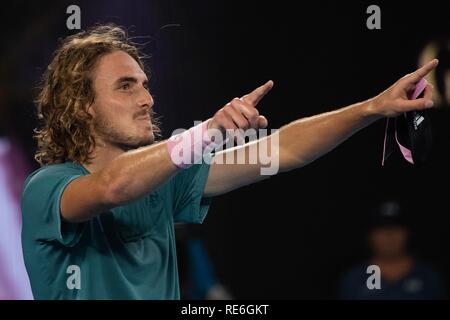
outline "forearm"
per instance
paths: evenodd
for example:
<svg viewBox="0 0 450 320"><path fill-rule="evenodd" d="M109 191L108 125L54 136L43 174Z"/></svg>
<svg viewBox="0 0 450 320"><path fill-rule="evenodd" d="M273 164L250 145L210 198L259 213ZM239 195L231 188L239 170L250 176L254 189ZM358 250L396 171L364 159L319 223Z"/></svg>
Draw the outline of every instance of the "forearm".
<svg viewBox="0 0 450 320"><path fill-rule="evenodd" d="M338 110L295 121L283 127L276 133L240 147L217 153L209 175L204 195L218 195L232 190L244 185L256 182L270 175L304 166L330 151L358 131L379 119L385 117L394 117L409 111L426 109L432 107L432 87L427 84L422 98L413 100L409 99L411 92L421 80L425 76L437 66L438 60L433 60L414 72L402 78L376 97ZM240 123L239 128L248 129L247 120L252 120L253 125L259 113L251 112L256 104L250 104L235 98L229 106L242 110L242 114L237 116L235 112L231 112L233 121ZM239 164L238 157L239 151L245 155L244 159L249 159L249 154L258 155L256 163L248 161L243 164ZM223 165L223 158L229 155L234 165ZM266 128L267 121L260 121L259 128ZM259 157L264 154L264 161ZM270 164L270 167L266 168L265 164ZM252 146L256 148L251 152ZM262 173L262 169L267 169Z"/></svg>
<svg viewBox="0 0 450 320"><path fill-rule="evenodd" d="M370 100L330 112L294 121L283 127L278 132L239 147L231 148L216 154L213 163L205 190L205 196L213 196L225 193L242 186L262 180L272 174L262 174L262 168L268 168L266 162L260 157L264 156L265 160L270 159L270 166L274 168L273 173L289 171L307 164L313 161L337 146L359 130L380 118L374 114ZM257 159L256 163L250 161L252 155Z"/></svg>
<svg viewBox="0 0 450 320"><path fill-rule="evenodd" d="M361 129L372 123L382 117L374 113L374 98L363 102L354 104L334 111L295 121L281 128L279 132L280 151L280 171L288 171L306 165L330 151Z"/></svg>
<svg viewBox="0 0 450 320"><path fill-rule="evenodd" d="M120 205L137 199L150 192L155 190L176 173L178 169L172 162L167 149L166 142L162 142L157 144L127 152L112 160L106 167L101 170L101 174L110 182L110 189L112 201L116 205Z"/></svg>
<svg viewBox="0 0 450 320"><path fill-rule="evenodd" d="M72 181L65 189L61 199L60 209L62 218L67 222L76 223L86 221L94 217L115 207L125 204L141 197L150 192L155 190L177 172L177 168L170 159L165 142L127 152L119 156L112 160L100 170L88 175L83 176Z"/></svg>

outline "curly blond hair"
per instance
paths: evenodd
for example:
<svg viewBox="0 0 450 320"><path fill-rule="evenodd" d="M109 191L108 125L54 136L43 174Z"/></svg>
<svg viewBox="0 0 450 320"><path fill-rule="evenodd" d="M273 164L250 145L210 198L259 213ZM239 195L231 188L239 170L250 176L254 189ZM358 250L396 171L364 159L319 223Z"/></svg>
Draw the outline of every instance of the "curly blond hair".
<svg viewBox="0 0 450 320"><path fill-rule="evenodd" d="M91 154L96 145L93 134L93 117L87 112L87 107L94 102L95 94L92 83L92 77L97 63L103 55L119 50L124 51L137 61L140 67L144 70L142 56L136 44L132 43L124 29L113 25L104 25L95 27L87 31L67 37L56 51L53 59L44 74L41 89L36 101L38 112L38 117L42 123L41 128L36 128L34 137L38 143L38 148L34 158L41 165L61 163L69 160L78 163L89 163L92 159ZM159 128L154 121L154 132L158 134Z"/></svg>

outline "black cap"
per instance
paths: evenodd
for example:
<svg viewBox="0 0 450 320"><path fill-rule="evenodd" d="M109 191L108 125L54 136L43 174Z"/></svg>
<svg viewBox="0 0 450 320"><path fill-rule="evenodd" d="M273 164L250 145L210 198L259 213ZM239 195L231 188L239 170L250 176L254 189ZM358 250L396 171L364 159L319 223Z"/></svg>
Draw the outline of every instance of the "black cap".
<svg viewBox="0 0 450 320"><path fill-rule="evenodd" d="M394 151L398 147L406 160L415 165L420 165L426 162L431 152L432 144L432 132L430 118L426 110L419 110L405 113L392 119L387 118L386 123L382 165ZM421 96L427 84L426 79L422 79L417 83L416 88L409 98L415 99Z"/></svg>
<svg viewBox="0 0 450 320"><path fill-rule="evenodd" d="M412 158L414 163L419 165L425 163L430 154L432 145L432 134L430 118L426 110L419 111L413 111L405 113L404 115L397 118L398 139L401 144L406 146L411 152Z"/></svg>
<svg viewBox="0 0 450 320"><path fill-rule="evenodd" d="M395 226L400 226L407 227L408 225L407 221L405 217L405 209L399 201L393 200L388 200L380 203L372 210L370 220L370 227L371 229L375 228Z"/></svg>

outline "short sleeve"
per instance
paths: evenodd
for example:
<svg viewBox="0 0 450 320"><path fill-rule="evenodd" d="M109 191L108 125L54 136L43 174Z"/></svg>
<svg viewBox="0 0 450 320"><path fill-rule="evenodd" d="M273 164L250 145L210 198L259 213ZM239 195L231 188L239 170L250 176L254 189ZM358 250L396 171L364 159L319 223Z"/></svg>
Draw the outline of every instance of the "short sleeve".
<svg viewBox="0 0 450 320"><path fill-rule="evenodd" d="M39 241L56 241L68 247L74 246L78 241L82 231L83 223L77 224L68 223L62 221L60 213L60 205L62 194L69 183L79 177L84 175L81 171L74 167L67 167L62 164L60 165L52 165L42 168L29 176L25 182L21 203L23 220L23 230L22 232L24 240Z"/></svg>
<svg viewBox="0 0 450 320"><path fill-rule="evenodd" d="M170 181L170 186L173 204L173 212L174 222L202 223L208 211L211 202L211 198L204 198L203 194L209 174L209 164L198 164L180 172Z"/></svg>

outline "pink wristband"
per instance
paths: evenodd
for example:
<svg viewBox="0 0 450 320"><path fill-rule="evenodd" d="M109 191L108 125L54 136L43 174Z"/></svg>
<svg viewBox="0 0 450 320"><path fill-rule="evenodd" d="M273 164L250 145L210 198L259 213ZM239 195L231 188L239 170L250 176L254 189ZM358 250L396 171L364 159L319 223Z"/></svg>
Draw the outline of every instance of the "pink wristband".
<svg viewBox="0 0 450 320"><path fill-rule="evenodd" d="M211 152L220 145L219 144L211 140L207 133L208 127L209 119L179 134L174 135L168 139L166 145L172 162L178 167L182 169L186 169L190 167L194 164L198 164L202 163L203 155Z"/></svg>

